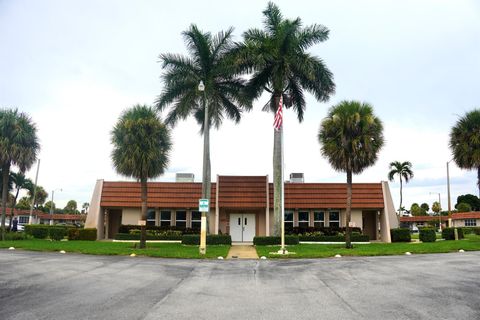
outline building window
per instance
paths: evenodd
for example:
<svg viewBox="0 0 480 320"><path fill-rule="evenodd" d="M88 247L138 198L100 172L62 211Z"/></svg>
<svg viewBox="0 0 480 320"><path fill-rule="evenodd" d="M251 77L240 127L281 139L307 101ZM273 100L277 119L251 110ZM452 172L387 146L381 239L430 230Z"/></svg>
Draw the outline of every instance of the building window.
<svg viewBox="0 0 480 320"><path fill-rule="evenodd" d="M318 212L314 212L314 227L324 227L325 225L325 216L323 211L316 211Z"/></svg>
<svg viewBox="0 0 480 320"><path fill-rule="evenodd" d="M307 211L299 211L298 214L298 226L302 228L306 228L309 227L309 212Z"/></svg>
<svg viewBox="0 0 480 320"><path fill-rule="evenodd" d="M170 226L171 224L171 212L169 211L161 211L160 214L160 226Z"/></svg>
<svg viewBox="0 0 480 320"><path fill-rule="evenodd" d="M330 211L329 214L329 226L332 227L340 227L340 216L338 211Z"/></svg>
<svg viewBox="0 0 480 320"><path fill-rule="evenodd" d="M146 224L148 226L155 226L156 222L156 213L154 209L148 209L147 213L147 217Z"/></svg>
<svg viewBox="0 0 480 320"><path fill-rule="evenodd" d="M466 226L474 226L478 225L476 223L476 219L465 219L464 224Z"/></svg>
<svg viewBox="0 0 480 320"><path fill-rule="evenodd" d="M201 226L201 212L197 211L192 211L191 214L191 228L196 230L200 230Z"/></svg>
<svg viewBox="0 0 480 320"><path fill-rule="evenodd" d="M29 216L19 216L18 219L18 223L21 224L28 224L29 218Z"/></svg>
<svg viewBox="0 0 480 320"><path fill-rule="evenodd" d="M284 216L284 222L285 230L293 230L293 219L294 213L291 211L285 211Z"/></svg>
<svg viewBox="0 0 480 320"><path fill-rule="evenodd" d="M182 228L186 228L186 211L176 211L175 220L176 218L176 226Z"/></svg>

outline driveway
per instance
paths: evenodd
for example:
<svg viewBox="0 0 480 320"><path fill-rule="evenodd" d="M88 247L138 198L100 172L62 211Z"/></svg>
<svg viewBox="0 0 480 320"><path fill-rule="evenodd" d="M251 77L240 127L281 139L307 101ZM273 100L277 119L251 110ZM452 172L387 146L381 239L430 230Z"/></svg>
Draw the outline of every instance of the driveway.
<svg viewBox="0 0 480 320"><path fill-rule="evenodd" d="M284 261L262 260L219 260L211 261L189 260L173 260L137 257L103 256L0 250L0 319L223 319L431 319L480 319L480 252L383 257L364 257L312 260L288 260Z"/></svg>

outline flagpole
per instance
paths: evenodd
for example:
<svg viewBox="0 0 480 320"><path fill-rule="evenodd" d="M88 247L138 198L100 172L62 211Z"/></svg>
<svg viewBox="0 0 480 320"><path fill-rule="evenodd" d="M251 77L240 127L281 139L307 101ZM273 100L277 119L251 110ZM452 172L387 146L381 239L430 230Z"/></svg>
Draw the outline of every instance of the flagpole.
<svg viewBox="0 0 480 320"><path fill-rule="evenodd" d="M286 254L285 243L285 229L284 220L285 216L284 209L285 198L284 189L284 138L283 133L284 129L283 124L284 123L282 120L282 126L280 130L281 140L281 194L281 248L282 254Z"/></svg>

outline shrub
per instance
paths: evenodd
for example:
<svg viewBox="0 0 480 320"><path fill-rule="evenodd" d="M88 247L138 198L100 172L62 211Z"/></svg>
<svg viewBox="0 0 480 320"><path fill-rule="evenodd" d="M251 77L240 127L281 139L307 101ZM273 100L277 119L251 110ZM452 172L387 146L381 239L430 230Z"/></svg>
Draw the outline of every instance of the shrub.
<svg viewBox="0 0 480 320"><path fill-rule="evenodd" d="M32 236L28 234L21 232L8 232L10 233L5 233L5 240L9 241L24 240L28 240L32 238Z"/></svg>
<svg viewBox="0 0 480 320"><path fill-rule="evenodd" d="M255 236L253 240L253 244L256 245L280 245L281 243L281 237L279 236ZM285 244L288 245L295 245L299 244L299 236L295 235L286 235L285 238Z"/></svg>
<svg viewBox="0 0 480 320"><path fill-rule="evenodd" d="M182 240L182 236L181 232L179 233L169 233L157 235L149 233L147 233L146 238L148 240ZM115 240L140 240L140 233L117 233L115 236Z"/></svg>
<svg viewBox="0 0 480 320"><path fill-rule="evenodd" d="M67 234L67 229L63 227L52 227L48 229L50 239L57 241L62 240Z"/></svg>
<svg viewBox="0 0 480 320"><path fill-rule="evenodd" d="M146 228L147 231L157 231L161 232L170 231L179 231L183 234L199 234L200 230L198 229L186 228L174 226L153 226L147 225ZM119 229L119 233L130 233L130 230L139 230L142 228L138 225L121 225Z"/></svg>
<svg viewBox="0 0 480 320"><path fill-rule="evenodd" d="M231 236L229 235L207 235L206 241L208 246L209 245L231 245L232 241L231 240ZM187 234L182 236L181 241L182 239L182 244L187 245L199 245L200 243L200 235L196 234Z"/></svg>
<svg viewBox="0 0 480 320"><path fill-rule="evenodd" d="M436 234L434 229L432 228L420 228L419 231L419 237L420 241L425 242L435 242L436 240Z"/></svg>
<svg viewBox="0 0 480 320"><path fill-rule="evenodd" d="M343 227L295 227L290 230L288 230L287 234L292 234L296 235L312 233L316 233L320 232L321 234L335 236L333 235L337 235L340 233L345 233L347 228ZM349 229L353 232L360 233L363 231L359 228L357 227L353 227Z"/></svg>
<svg viewBox="0 0 480 320"><path fill-rule="evenodd" d="M25 228L25 233L32 236L37 239L45 239L47 238L49 234L47 225L26 225Z"/></svg>
<svg viewBox="0 0 480 320"><path fill-rule="evenodd" d="M97 237L97 229L95 228L75 229L69 228L68 231L68 239L71 240L82 240L95 241Z"/></svg>
<svg viewBox="0 0 480 320"><path fill-rule="evenodd" d="M454 231L455 228L443 228L442 231L442 238L446 240L455 240ZM457 228L458 238L459 239L463 239L464 237L464 229L462 228Z"/></svg>
<svg viewBox="0 0 480 320"><path fill-rule="evenodd" d="M332 236L320 235L299 235L299 241L323 242L345 242L345 236L343 235ZM368 235L363 235L355 233L356 234L352 234L351 239L352 242L369 242L370 240Z"/></svg>
<svg viewBox="0 0 480 320"><path fill-rule="evenodd" d="M391 236L391 241L394 242L409 242L411 241L411 237L410 230L407 228L395 228L397 229L392 229L390 230Z"/></svg>

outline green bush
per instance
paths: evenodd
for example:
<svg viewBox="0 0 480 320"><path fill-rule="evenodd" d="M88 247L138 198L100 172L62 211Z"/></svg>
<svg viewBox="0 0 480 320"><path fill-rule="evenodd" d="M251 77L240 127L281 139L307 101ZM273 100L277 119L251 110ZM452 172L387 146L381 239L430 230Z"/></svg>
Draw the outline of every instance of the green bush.
<svg viewBox="0 0 480 320"><path fill-rule="evenodd" d="M71 240L80 240L95 241L97 237L97 229L95 228L88 228L82 229L78 228L72 229L74 228L69 228L68 231L68 239Z"/></svg>
<svg viewBox="0 0 480 320"><path fill-rule="evenodd" d="M334 236L318 235L299 235L299 241L318 242L345 242L345 236L341 235ZM352 234L351 239L352 242L369 242L370 240L368 235L354 234Z"/></svg>
<svg viewBox="0 0 480 320"><path fill-rule="evenodd" d="M207 235L206 241L208 246L209 245L231 245L232 241L230 235ZM182 240L182 244L187 245L199 245L200 243L200 235L196 234L190 234L186 235L183 235L181 239Z"/></svg>
<svg viewBox="0 0 480 320"><path fill-rule="evenodd" d="M170 233L157 235L153 234L147 233L146 239L149 240L182 240L182 234L180 233ZM132 233L117 233L115 236L115 240L140 240L140 233L134 233L136 232Z"/></svg>
<svg viewBox="0 0 480 320"><path fill-rule="evenodd" d="M33 237L32 236L23 232L7 232L9 233L5 233L5 240L9 241L24 240L29 240Z"/></svg>
<svg viewBox="0 0 480 320"><path fill-rule="evenodd" d="M411 237L410 230L407 228L395 228L397 229L392 229L390 230L391 236L391 241L394 242L409 242L411 241Z"/></svg>
<svg viewBox="0 0 480 320"><path fill-rule="evenodd" d="M442 238L446 240L455 240L454 231L455 228L445 228L443 229L442 230ZM458 239L463 239L464 237L464 229L462 228L456 228L457 230L458 235Z"/></svg>
<svg viewBox="0 0 480 320"><path fill-rule="evenodd" d="M420 228L419 231L419 237L420 241L425 242L435 242L436 240L436 233L434 229L432 228Z"/></svg>
<svg viewBox="0 0 480 320"><path fill-rule="evenodd" d="M253 240L253 244L256 245L280 245L281 243L281 237L277 236L255 236ZM299 236L295 235L285 235L285 244L288 245L295 245L299 244Z"/></svg>
<svg viewBox="0 0 480 320"><path fill-rule="evenodd" d="M480 235L480 227L462 227L463 235L470 234ZM459 229L458 227L457 229Z"/></svg>
<svg viewBox="0 0 480 320"><path fill-rule="evenodd" d="M52 228L48 228L49 234L50 239L57 241L62 240L67 234L67 229L64 227L50 227Z"/></svg>
<svg viewBox="0 0 480 320"><path fill-rule="evenodd" d="M47 238L49 234L48 229L49 226L45 225L26 225L25 228L25 233L32 236L37 239L45 239Z"/></svg>

